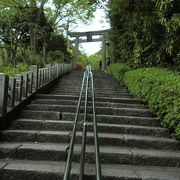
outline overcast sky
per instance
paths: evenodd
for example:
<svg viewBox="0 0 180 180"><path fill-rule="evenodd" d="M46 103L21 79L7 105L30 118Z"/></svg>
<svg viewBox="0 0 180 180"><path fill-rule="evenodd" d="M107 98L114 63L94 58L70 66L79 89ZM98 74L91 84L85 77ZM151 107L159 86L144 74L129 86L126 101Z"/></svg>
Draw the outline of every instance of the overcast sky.
<svg viewBox="0 0 180 180"><path fill-rule="evenodd" d="M105 15L104 11L100 9L97 9L95 13L94 14L95 17L93 18L92 22L88 25L79 24L78 27L73 30L74 32L78 31L76 32L91 31L102 30L109 29L110 27L109 23L106 22ZM80 44L80 50L85 52L88 55L94 54L94 53L99 51L101 48L101 42L90 42L88 43L84 43Z"/></svg>

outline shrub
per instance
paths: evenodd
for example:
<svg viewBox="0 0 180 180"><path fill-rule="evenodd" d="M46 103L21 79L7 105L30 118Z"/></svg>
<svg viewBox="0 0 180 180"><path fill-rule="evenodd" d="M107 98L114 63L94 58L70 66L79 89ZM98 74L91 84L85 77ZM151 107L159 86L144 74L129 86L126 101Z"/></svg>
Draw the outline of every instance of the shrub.
<svg viewBox="0 0 180 180"><path fill-rule="evenodd" d="M0 73L4 73L10 77L12 77L19 73L28 71L29 69L28 65L24 63L18 63L16 66L15 70L12 65L8 65L1 67L0 68Z"/></svg>
<svg viewBox="0 0 180 180"><path fill-rule="evenodd" d="M141 99L144 101L148 102L149 106L158 117L158 118L162 120L162 124L171 129L174 136L175 135L179 140L180 138L180 74L165 69L159 68L140 68L140 69L129 71L125 73L124 78L124 82L132 94Z"/></svg>
<svg viewBox="0 0 180 180"><path fill-rule="evenodd" d="M112 64L109 66L107 68L108 73L113 76L118 80L121 82L119 83L123 83L123 79L125 72L129 71L131 69L128 65L120 63L114 63L116 64Z"/></svg>

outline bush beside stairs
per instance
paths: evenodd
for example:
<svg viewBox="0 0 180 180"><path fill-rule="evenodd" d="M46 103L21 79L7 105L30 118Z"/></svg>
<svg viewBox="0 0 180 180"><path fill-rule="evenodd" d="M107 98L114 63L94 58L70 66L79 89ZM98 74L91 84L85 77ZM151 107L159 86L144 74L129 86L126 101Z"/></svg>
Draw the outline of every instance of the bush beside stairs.
<svg viewBox="0 0 180 180"><path fill-rule="evenodd" d="M94 78L96 102L96 111L98 124L100 151L102 171L102 180L131 180L180 180L180 141L169 138L169 129L161 128L158 121L153 115L150 109L139 100L132 97L126 88L120 86L116 80L102 72L94 72ZM0 180L58 180L63 179L63 177L74 118L80 90L83 73L82 71L74 71L65 75L59 79L58 83L54 86L49 94L37 94L30 104L22 111L20 117L12 122L10 129L6 130L0 132ZM84 179L89 180L95 179L95 167L94 146L92 116L92 104L90 100L88 104L88 128L86 154L85 174ZM82 102L79 119L71 174L71 180L77 179L79 172L79 164L81 148L82 126L84 102Z"/></svg>

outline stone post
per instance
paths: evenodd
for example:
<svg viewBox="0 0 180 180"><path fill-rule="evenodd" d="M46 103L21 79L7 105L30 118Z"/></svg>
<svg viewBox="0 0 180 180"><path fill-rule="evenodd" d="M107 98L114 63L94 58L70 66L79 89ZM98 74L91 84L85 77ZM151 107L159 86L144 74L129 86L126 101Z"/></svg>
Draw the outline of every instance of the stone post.
<svg viewBox="0 0 180 180"><path fill-rule="evenodd" d="M17 100L17 101L21 102L22 101L23 89L23 76L20 74L18 74L14 77L16 78L16 87L18 91Z"/></svg>
<svg viewBox="0 0 180 180"><path fill-rule="evenodd" d="M24 84L23 82L24 92L24 97L27 97L28 91L28 86L29 86L28 82L29 78L29 74L25 73L23 75L23 80Z"/></svg>
<svg viewBox="0 0 180 180"><path fill-rule="evenodd" d="M0 73L0 116L4 117L6 115L7 111L8 95L8 91L9 77L4 74Z"/></svg>
<svg viewBox="0 0 180 180"><path fill-rule="evenodd" d="M10 102L10 107L14 107L15 105L15 92L16 88L15 90L16 86L16 79L14 77L10 77L12 78L9 78L9 91L10 99L9 104Z"/></svg>
<svg viewBox="0 0 180 180"><path fill-rule="evenodd" d="M30 65L30 70L33 74L33 81L34 91L37 91L38 87L38 69L37 65L32 65L31 67Z"/></svg>
<svg viewBox="0 0 180 180"><path fill-rule="evenodd" d="M59 75L59 64L57 62L55 65L57 70L55 71L57 71L56 76L57 78Z"/></svg>
<svg viewBox="0 0 180 180"><path fill-rule="evenodd" d="M47 69L48 73L48 79L47 77L48 81L47 83L51 81L51 65L49 64L47 64L46 67L48 70Z"/></svg>
<svg viewBox="0 0 180 180"><path fill-rule="evenodd" d="M29 76L28 85L29 83L28 88L28 93L32 94L30 93L32 93L33 81L33 73L30 71L28 72Z"/></svg>

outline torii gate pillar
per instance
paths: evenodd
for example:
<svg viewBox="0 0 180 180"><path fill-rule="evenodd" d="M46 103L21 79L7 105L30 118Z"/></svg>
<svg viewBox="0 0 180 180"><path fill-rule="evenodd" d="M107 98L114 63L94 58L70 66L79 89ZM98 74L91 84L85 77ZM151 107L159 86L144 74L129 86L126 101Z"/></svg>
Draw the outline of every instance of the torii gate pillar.
<svg viewBox="0 0 180 180"><path fill-rule="evenodd" d="M78 57L79 47L79 36L76 36L75 45L74 58L73 63L73 67L75 70L76 66L76 62Z"/></svg>
<svg viewBox="0 0 180 180"><path fill-rule="evenodd" d="M106 42L105 33L103 33L102 36L102 70L106 70Z"/></svg>

